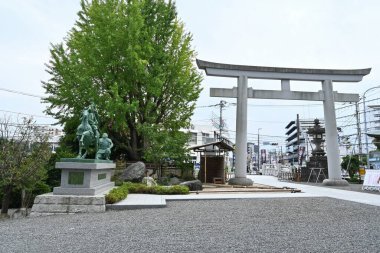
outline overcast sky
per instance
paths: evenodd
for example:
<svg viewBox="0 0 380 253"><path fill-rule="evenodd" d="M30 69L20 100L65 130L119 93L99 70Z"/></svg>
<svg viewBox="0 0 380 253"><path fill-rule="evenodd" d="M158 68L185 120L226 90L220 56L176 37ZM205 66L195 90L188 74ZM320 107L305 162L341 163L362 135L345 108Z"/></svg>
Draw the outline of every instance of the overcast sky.
<svg viewBox="0 0 380 253"><path fill-rule="evenodd" d="M355 93L361 94L369 88L380 84L380 1L374 0L318 0L313 1L295 0L286 1L274 0L177 0L178 17L185 23L186 30L193 35L193 46L197 52L199 59L224 63L281 67L321 68L351 69L372 67L372 72L359 83L344 83L334 84L334 89L340 92ZM42 117L45 106L40 104L38 98L11 93L1 89L9 89L44 96L41 81L50 78L45 72L44 64L50 59L49 44L61 42L77 18L76 14L80 8L78 0L0 0L0 114L6 111L34 114L38 123L54 123L52 119ZM248 133L256 134L259 127L262 135L281 136L285 134L285 127L288 122L295 119L298 112L301 118L323 117L322 107L320 102L260 100L248 100ZM205 77L202 85L204 89L197 104L202 108L197 109L193 118L195 124L210 124L213 114L219 115L219 107L201 107L219 103L221 98L209 98L209 87L231 88L236 85L236 79L209 77ZM259 89L280 89L280 81L249 80L249 86ZM235 105L229 105L223 112L232 138L235 127ZM317 83L296 82L291 84L292 90L306 90L316 91L321 89L321 85ZM250 135L248 139L254 141L257 135ZM234 99L223 99L231 103L235 102ZM377 95L373 91L370 96Z"/></svg>

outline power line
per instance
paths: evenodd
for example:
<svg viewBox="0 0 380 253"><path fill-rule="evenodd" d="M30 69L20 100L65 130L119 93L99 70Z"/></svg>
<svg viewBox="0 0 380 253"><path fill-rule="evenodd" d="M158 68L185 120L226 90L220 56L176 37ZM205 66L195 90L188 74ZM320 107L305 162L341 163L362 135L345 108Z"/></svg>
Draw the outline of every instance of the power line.
<svg viewBox="0 0 380 253"><path fill-rule="evenodd" d="M17 114L25 115L30 116L43 118L47 118L52 119L52 117L48 116L41 115L37 115L24 113L11 111L6 110L2 110L0 109L1 112L3 112Z"/></svg>
<svg viewBox="0 0 380 253"><path fill-rule="evenodd" d="M280 136L268 135L260 134L260 136L270 137L285 138L287 137L284 136ZM256 136L258 134L254 133L247 133L248 135L252 135ZM228 130L226 131L236 133L236 131Z"/></svg>
<svg viewBox="0 0 380 253"><path fill-rule="evenodd" d="M20 91L13 90L4 88L2 88L0 86L0 90L8 92L22 95L34 97L41 98L46 98L38 95L33 94Z"/></svg>
<svg viewBox="0 0 380 253"><path fill-rule="evenodd" d="M322 106L322 104L297 104L293 105L285 104L279 104L275 105L271 104L256 104L258 105L252 104L248 104L248 106L257 107L300 107L317 106ZM209 105L197 106L194 108L204 108L211 107L220 106L220 104L215 104L213 105ZM228 103L231 105L236 105L236 103Z"/></svg>
<svg viewBox="0 0 380 253"><path fill-rule="evenodd" d="M294 105L284 104L280 104L276 105L270 104L262 104L260 105L248 104L248 106L257 107L305 107L314 106L312 107L317 106L322 106L322 104L303 104L305 105L299 104Z"/></svg>
<svg viewBox="0 0 380 253"><path fill-rule="evenodd" d="M350 107L355 106L355 103L352 103L348 104L348 105L337 108L335 109L338 110L339 110ZM380 98L376 98L374 99L366 100L366 103L371 102L377 100L379 100ZM359 104L363 104L363 101L361 100L357 103Z"/></svg>
<svg viewBox="0 0 380 253"><path fill-rule="evenodd" d="M0 122L0 125L16 126L25 126L25 124L20 123L8 122L4 123L6 122ZM34 126L56 126L53 124L42 124L34 123Z"/></svg>

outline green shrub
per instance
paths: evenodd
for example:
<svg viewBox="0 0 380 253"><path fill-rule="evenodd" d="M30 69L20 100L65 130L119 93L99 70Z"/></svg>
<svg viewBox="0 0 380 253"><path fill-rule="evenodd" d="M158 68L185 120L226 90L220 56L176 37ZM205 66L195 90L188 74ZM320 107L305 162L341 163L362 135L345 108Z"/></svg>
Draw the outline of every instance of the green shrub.
<svg viewBox="0 0 380 253"><path fill-rule="evenodd" d="M182 195L189 194L189 190L188 186L180 185L176 185L169 188L169 194L178 194Z"/></svg>
<svg viewBox="0 0 380 253"><path fill-rule="evenodd" d="M51 189L49 185L43 182L37 182L35 185L33 190L32 193L34 195L33 200L35 196L43 194L48 193L52 190Z"/></svg>
<svg viewBox="0 0 380 253"><path fill-rule="evenodd" d="M152 192L153 194L164 195L171 195L180 194L182 195L189 194L189 188L186 186L178 185L174 185L176 186L165 187L167 186L160 186L150 187L152 188Z"/></svg>
<svg viewBox="0 0 380 253"><path fill-rule="evenodd" d="M56 153L51 155L51 156L48 162L45 166L47 171L47 177L45 181L46 184L50 187L50 191L53 191L53 188L61 185L61 169L57 169L55 168L56 162L59 162L61 158L72 158L76 157L76 154L71 152L67 147L61 146L56 149Z"/></svg>
<svg viewBox="0 0 380 253"><path fill-rule="evenodd" d="M359 157L356 155L350 156L348 155L344 157L341 163L341 167L346 170L347 170L351 179L353 179L355 174L359 172L359 168L360 164Z"/></svg>
<svg viewBox="0 0 380 253"><path fill-rule="evenodd" d="M112 204L120 201L126 198L128 194L128 188L124 185L121 186L113 189L105 196L106 202L108 204Z"/></svg>
<svg viewBox="0 0 380 253"><path fill-rule="evenodd" d="M122 185L126 187L127 187L130 193L142 193L146 194L151 193L150 187L149 187L144 184L138 183L126 182Z"/></svg>
<svg viewBox="0 0 380 253"><path fill-rule="evenodd" d="M167 190L166 189L170 187L162 186L156 186L154 187L153 188L153 192L152 192L153 194L162 195L166 195Z"/></svg>
<svg viewBox="0 0 380 253"><path fill-rule="evenodd" d="M137 183L125 182L120 186L110 191L106 196L106 204L112 204L118 202L126 198L129 193L152 194L163 195L171 195L180 194L182 195L189 194L189 189L187 186L177 185L168 187L164 186L147 186L141 183Z"/></svg>
<svg viewBox="0 0 380 253"><path fill-rule="evenodd" d="M116 176L115 175L111 177L111 181L115 183L115 186L121 186L124 182L124 181L120 179Z"/></svg>
<svg viewBox="0 0 380 253"><path fill-rule="evenodd" d="M351 183L362 183L361 177L358 175L354 175L353 177L347 178L346 177L346 181L350 182Z"/></svg>

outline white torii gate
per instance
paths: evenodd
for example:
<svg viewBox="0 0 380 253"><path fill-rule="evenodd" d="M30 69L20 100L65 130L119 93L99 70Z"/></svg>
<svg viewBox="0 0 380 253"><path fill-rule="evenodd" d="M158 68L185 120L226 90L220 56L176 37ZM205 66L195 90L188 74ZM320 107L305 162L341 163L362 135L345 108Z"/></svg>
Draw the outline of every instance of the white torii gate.
<svg viewBox="0 0 380 253"><path fill-rule="evenodd" d="M248 185L252 185L253 181L246 177L246 157L247 135L247 98L268 99L302 100L323 101L326 139L326 147L329 178L324 180L322 184L329 185L348 185L347 181L341 179L340 160L339 154L338 137L334 102L358 102L359 98L358 94L354 94L338 93L333 91L333 82L360 82L364 76L370 73L372 68L351 70L319 69L285 68L225 64L203 61L198 59L196 60L198 68L205 70L206 74L210 76L229 77L237 78L237 87L230 89L210 88L210 97L224 97L237 98L236 135L236 159L235 178L229 180L229 184ZM259 79L264 79L281 80L281 90L258 90L247 87L248 82L248 78ZM314 92L290 91L290 80L313 81L318 81L322 83L322 91Z"/></svg>

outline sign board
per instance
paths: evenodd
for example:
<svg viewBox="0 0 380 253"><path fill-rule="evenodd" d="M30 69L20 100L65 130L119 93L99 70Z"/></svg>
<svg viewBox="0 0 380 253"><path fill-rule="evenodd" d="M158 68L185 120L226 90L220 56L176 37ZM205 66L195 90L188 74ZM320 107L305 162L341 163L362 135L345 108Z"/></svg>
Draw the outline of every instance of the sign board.
<svg viewBox="0 0 380 253"><path fill-rule="evenodd" d="M304 159L305 150L305 146L299 146L298 151L298 165L301 166L302 166L302 163Z"/></svg>
<svg viewBox="0 0 380 253"><path fill-rule="evenodd" d="M364 180L362 189L365 190L376 190L380 191L380 170L366 170Z"/></svg>
<svg viewBox="0 0 380 253"><path fill-rule="evenodd" d="M266 162L266 157L267 159L266 154L266 150L265 149L261 149L261 162L260 160L261 164L267 163Z"/></svg>

